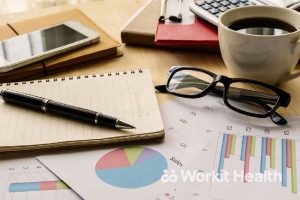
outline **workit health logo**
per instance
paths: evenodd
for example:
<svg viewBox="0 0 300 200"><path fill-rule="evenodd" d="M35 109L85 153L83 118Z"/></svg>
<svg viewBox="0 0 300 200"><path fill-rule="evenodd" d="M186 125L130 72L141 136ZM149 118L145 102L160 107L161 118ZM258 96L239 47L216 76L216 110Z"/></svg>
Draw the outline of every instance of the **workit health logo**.
<svg viewBox="0 0 300 200"><path fill-rule="evenodd" d="M234 183L240 182L244 182L267 183L274 183L281 182L282 178L281 173L275 171L267 171L264 173L247 173L245 174L243 170L240 171L236 170L230 173L224 170L219 173L215 171L207 172L200 171L194 170L165 170L161 178L162 182L167 183L174 183L179 181L182 182L194 182L203 183L208 182L206 183L213 182L225 182L229 183L236 182Z"/></svg>

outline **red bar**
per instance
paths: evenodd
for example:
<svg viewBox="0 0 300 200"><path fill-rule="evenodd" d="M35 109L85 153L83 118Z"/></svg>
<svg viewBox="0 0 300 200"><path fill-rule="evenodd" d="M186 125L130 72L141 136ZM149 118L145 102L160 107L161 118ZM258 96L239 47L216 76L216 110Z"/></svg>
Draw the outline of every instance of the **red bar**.
<svg viewBox="0 0 300 200"><path fill-rule="evenodd" d="M289 139L285 140L287 141L286 150L287 165L288 168L291 168L292 164L291 159L291 140Z"/></svg>
<svg viewBox="0 0 300 200"><path fill-rule="evenodd" d="M271 152L271 138L267 138L267 142L266 155L270 156Z"/></svg>
<svg viewBox="0 0 300 200"><path fill-rule="evenodd" d="M226 148L225 158L229 158L230 156L230 152L232 141L232 135L230 134L228 134L228 136Z"/></svg>
<svg viewBox="0 0 300 200"><path fill-rule="evenodd" d="M40 186L41 190L55 190L57 189L56 185L57 181L42 181L44 182L40 182Z"/></svg>
<svg viewBox="0 0 300 200"><path fill-rule="evenodd" d="M251 141L251 136L247 136L246 148L246 152L244 164L244 182L247 182L245 176L246 178L246 176L249 172L250 157Z"/></svg>

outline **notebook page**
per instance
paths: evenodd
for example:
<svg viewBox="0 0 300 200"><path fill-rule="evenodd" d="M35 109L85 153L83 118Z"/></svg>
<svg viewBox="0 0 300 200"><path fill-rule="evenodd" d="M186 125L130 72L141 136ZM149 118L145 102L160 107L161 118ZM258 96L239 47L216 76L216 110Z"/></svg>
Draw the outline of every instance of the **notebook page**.
<svg viewBox="0 0 300 200"><path fill-rule="evenodd" d="M1 90L6 88L19 91L47 98L64 103L97 111L119 118L130 124L134 125L137 129L127 130L116 130L87 124L52 115L34 111L4 103L4 101L0 101L0 148L4 147L26 145L36 145L72 141L76 142L84 140L97 140L105 138L110 138L157 132L163 131L163 126L157 102L154 91L151 75L149 70L136 70L134 71L96 75L68 78L63 78L22 83L4 84L0 86Z"/></svg>

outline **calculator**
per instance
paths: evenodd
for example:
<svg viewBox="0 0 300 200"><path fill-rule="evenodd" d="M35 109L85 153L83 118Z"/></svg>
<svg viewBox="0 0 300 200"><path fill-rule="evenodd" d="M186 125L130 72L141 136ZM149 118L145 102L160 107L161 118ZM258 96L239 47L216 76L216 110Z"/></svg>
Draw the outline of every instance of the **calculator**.
<svg viewBox="0 0 300 200"><path fill-rule="evenodd" d="M189 9L197 16L217 26L218 24L218 19L221 14L226 11L233 8L246 6L253 5L270 5L289 8L297 10L300 6L300 0L259 0L261 1L253 0L197 0L190 4Z"/></svg>

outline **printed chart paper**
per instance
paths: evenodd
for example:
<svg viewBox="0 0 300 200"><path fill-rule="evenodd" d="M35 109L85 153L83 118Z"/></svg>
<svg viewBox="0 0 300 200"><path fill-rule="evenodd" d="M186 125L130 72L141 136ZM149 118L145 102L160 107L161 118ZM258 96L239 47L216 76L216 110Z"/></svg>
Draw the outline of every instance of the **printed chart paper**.
<svg viewBox="0 0 300 200"><path fill-rule="evenodd" d="M177 186L176 199L189 199L193 200L200 199L236 200L277 199L288 199L290 200L299 199L300 195L300 177L299 173L300 161L300 137L299 133L300 128L299 117L287 117L288 125L284 126L278 126L272 123L269 118L263 119L252 118L235 113L222 104L219 98L208 97L209 101L202 101L198 103L199 109L191 108L187 112L194 118L190 120L193 125L188 148L186 149L185 164L182 171L176 171L168 175L177 175ZM213 179L203 180L210 175L215 175L218 179ZM228 182L221 181L226 175ZM191 179L186 175L191 173ZM276 181L274 174L278 175ZM185 174L183 177L181 172Z"/></svg>
<svg viewBox="0 0 300 200"><path fill-rule="evenodd" d="M3 200L69 200L80 200L81 198L67 186L64 182L59 179L54 175L39 162L34 158L23 158L19 159L1 160L0 163L0 175L1 179L0 184L0 199Z"/></svg>
<svg viewBox="0 0 300 200"><path fill-rule="evenodd" d="M185 106L176 102L172 102L163 106L161 110L164 116L166 113L169 117L164 117L166 135L163 141L147 145L118 147L84 152L79 152L57 155L41 156L37 158L59 177L74 189L79 195L88 200L109 199L128 199L137 200L144 199L155 200L172 199L175 197L176 189L175 184L162 182L162 177L167 169L180 169L184 166L183 162L190 135L190 118L193 118L186 111ZM176 115L179 111L181 115ZM178 109L173 109L174 106Z"/></svg>
<svg viewBox="0 0 300 200"><path fill-rule="evenodd" d="M161 106L161 112L165 123L166 138L159 144L146 145L135 147L119 147L79 153L44 156L38 157L41 161L85 199L100 199L98 198L118 199L122 198L133 199L171 200L176 199L217 199L221 200L258 199L298 199L300 191L299 172L300 160L297 152L300 147L298 131L300 129L299 118L288 118L289 125L279 127L272 123L269 118L263 119L253 118L236 113L225 106L222 99L211 96L207 96L199 99L178 99ZM199 182L183 181L180 173L195 170L197 175L213 171L222 174L222 169L232 173L234 170L243 171L240 183ZM275 171L279 172L283 177L282 181L274 183L261 183L245 182L243 178L246 172L265 174ZM177 180L171 179L172 175L177 175Z"/></svg>

